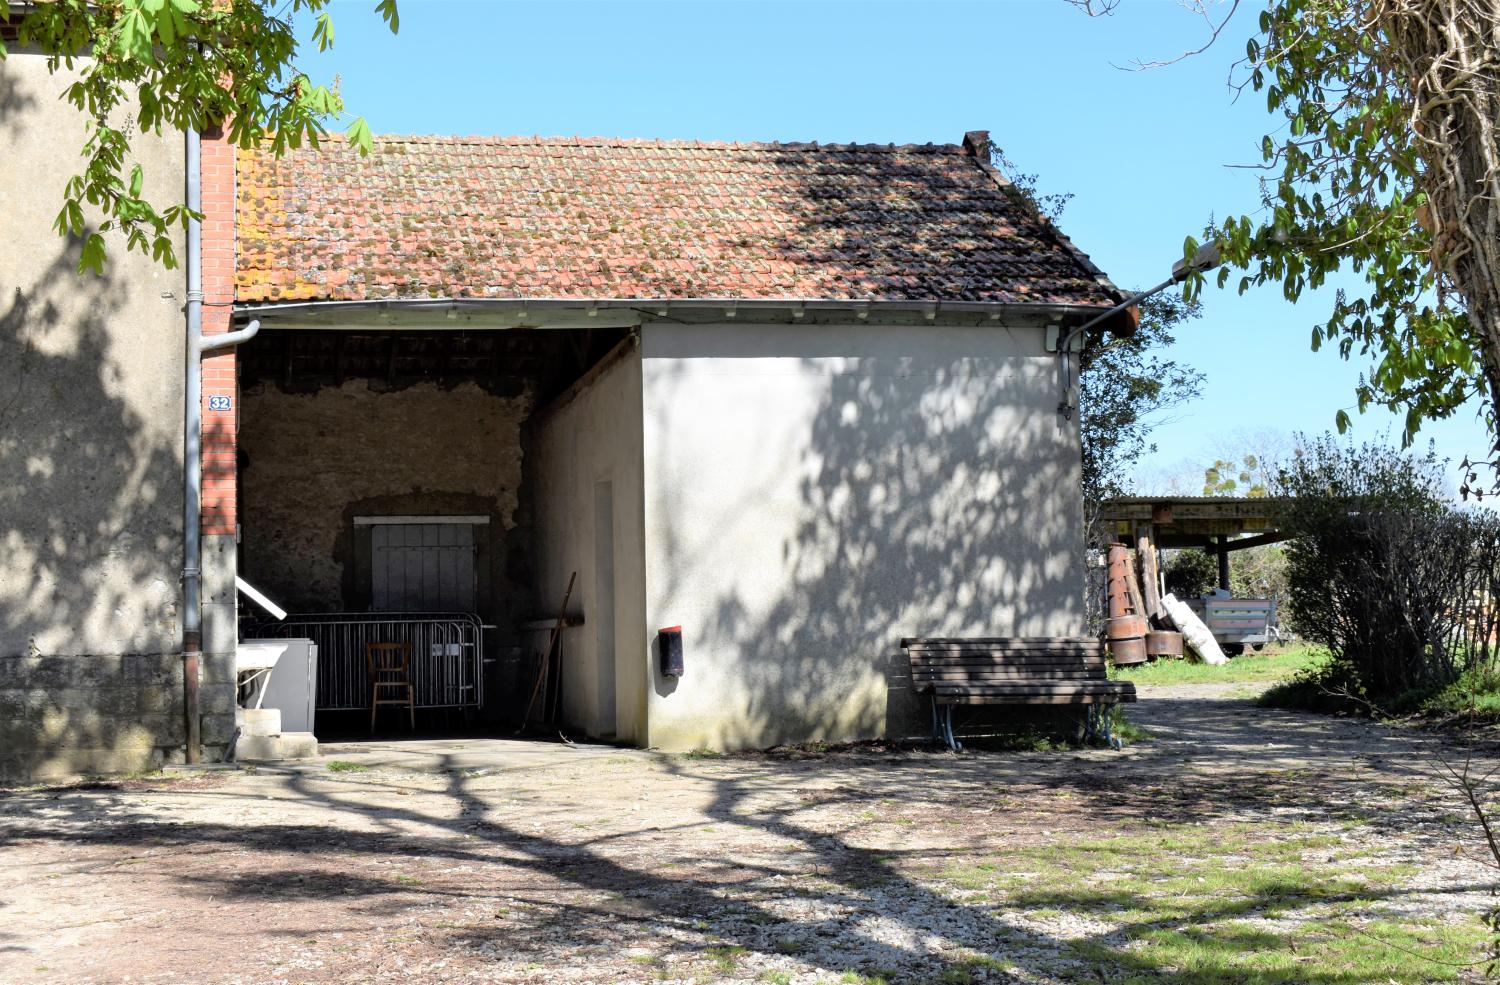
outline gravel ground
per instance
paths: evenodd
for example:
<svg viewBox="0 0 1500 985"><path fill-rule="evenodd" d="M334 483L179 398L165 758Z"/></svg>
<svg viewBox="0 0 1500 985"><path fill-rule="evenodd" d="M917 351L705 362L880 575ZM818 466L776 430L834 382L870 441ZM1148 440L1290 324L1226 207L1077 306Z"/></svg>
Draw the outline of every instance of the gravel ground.
<svg viewBox="0 0 1500 985"><path fill-rule="evenodd" d="M481 740L336 746L303 767L201 773L0 794L0 982L679 982L998 981L1059 982L1119 979L1079 949L1091 943L1129 953L1124 923L1099 906L1040 905L1020 891L1051 846L1172 832L1233 832L1247 844L1242 864L1256 866L1255 847L1293 830L1337 835L1327 860L1305 852L1309 866L1338 858L1354 872L1409 871L1381 914L1403 920L1470 921L1489 904L1490 875L1460 803L1434 776L1428 757L1436 742L1363 722L1257 709L1232 686L1188 685L1147 690L1130 715L1151 737L1123 752L963 753L877 747L716 758L675 757L597 746ZM1274 934L1309 918L1268 908L1246 913L1248 923ZM973 882L955 863L1009 858L995 887ZM1092 888L1127 879L1102 856L1085 875ZM330 771L328 761L354 763L356 770Z"/></svg>

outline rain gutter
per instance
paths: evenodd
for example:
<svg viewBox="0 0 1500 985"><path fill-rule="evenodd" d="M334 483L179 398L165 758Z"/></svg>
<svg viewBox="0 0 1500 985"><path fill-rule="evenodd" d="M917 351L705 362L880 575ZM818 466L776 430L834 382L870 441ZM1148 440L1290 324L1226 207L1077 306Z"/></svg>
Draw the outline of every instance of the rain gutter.
<svg viewBox="0 0 1500 985"><path fill-rule="evenodd" d="M846 313L861 321L873 314L918 314L930 321L945 315L980 316L996 322L1009 318L1086 318L1100 314L1100 306L1042 302L1005 302L830 299L642 298L616 298L600 299L512 297L508 298L440 298L286 302L235 305L236 316L271 320L325 317L333 319L404 314L452 314L486 315L524 322L531 312L573 311L586 313L627 310L650 316L668 318L675 314L716 313L733 318L742 313L787 313L794 321L808 314Z"/></svg>
<svg viewBox="0 0 1500 985"><path fill-rule="evenodd" d="M254 318L242 329L205 338L202 333L202 304L201 221L195 217L202 213L200 134L190 126L185 132L186 206L188 210L186 261L186 339L184 393L183 531L184 535L182 641L186 738L185 759L188 764L198 763L201 757L200 710L200 677L202 653L201 565L201 471L202 359L204 354L235 346L256 336L261 322Z"/></svg>

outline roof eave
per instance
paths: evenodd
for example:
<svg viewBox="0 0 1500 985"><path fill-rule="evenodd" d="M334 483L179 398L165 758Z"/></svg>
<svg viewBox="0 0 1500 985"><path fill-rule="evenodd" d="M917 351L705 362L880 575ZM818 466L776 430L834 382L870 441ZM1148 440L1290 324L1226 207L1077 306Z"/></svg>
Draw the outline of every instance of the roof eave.
<svg viewBox="0 0 1500 985"><path fill-rule="evenodd" d="M644 320L689 315L735 318L745 315L778 318L795 321L810 315L826 317L846 315L857 322L875 316L917 315L928 321L963 319L1001 323L1013 321L1054 321L1092 317L1108 306L1050 302L1001 302L924 300L673 298L438 298L300 301L237 303L234 310L238 317L263 319L268 325L280 322L343 324L386 318L432 315L444 318L455 315L476 316L498 323L522 325L546 320L535 316L576 313L585 326L601 312L630 313Z"/></svg>

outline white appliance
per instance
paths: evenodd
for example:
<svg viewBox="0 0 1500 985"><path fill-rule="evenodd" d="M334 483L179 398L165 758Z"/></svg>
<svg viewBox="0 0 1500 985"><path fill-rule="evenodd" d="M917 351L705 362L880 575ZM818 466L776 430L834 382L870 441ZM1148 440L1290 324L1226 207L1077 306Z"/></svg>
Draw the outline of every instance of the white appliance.
<svg viewBox="0 0 1500 985"><path fill-rule="evenodd" d="M261 671L252 685L254 694L243 702L248 708L268 708L280 710L282 732L314 732L316 697L318 647L311 639L304 638L242 640L237 644L236 667L238 672Z"/></svg>

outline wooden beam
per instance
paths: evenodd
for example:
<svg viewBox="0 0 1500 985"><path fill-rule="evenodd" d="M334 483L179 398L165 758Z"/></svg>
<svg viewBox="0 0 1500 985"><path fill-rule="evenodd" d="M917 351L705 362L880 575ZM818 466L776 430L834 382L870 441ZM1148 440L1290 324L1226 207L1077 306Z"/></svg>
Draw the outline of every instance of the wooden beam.
<svg viewBox="0 0 1500 985"><path fill-rule="evenodd" d="M1277 531L1273 531L1265 534L1229 541L1225 545L1224 550L1230 552L1278 543L1289 539L1290 535Z"/></svg>
<svg viewBox="0 0 1500 985"><path fill-rule="evenodd" d="M1158 591L1158 581L1155 562L1156 554L1152 524L1148 522L1136 524L1137 554L1140 566L1140 573L1145 615L1154 616L1160 611L1161 603Z"/></svg>
<svg viewBox="0 0 1500 985"><path fill-rule="evenodd" d="M1158 546L1163 550L1207 549L1213 546L1213 538L1206 536L1192 536L1163 533L1159 535Z"/></svg>

